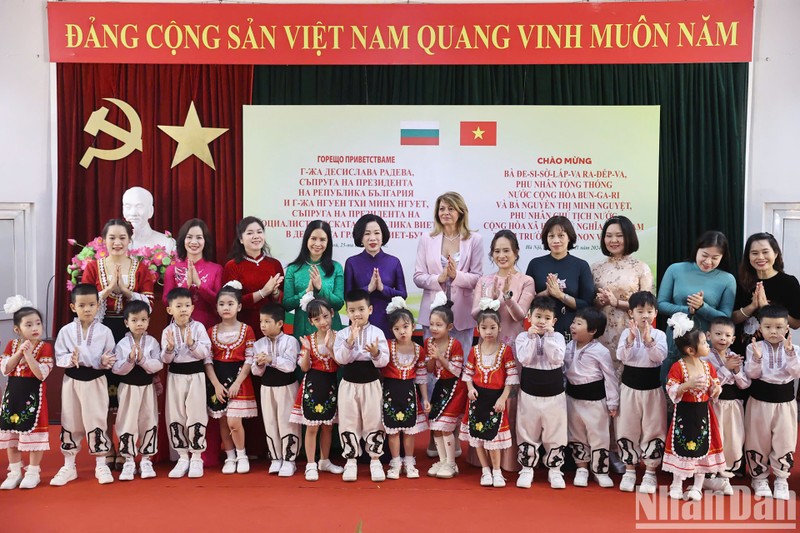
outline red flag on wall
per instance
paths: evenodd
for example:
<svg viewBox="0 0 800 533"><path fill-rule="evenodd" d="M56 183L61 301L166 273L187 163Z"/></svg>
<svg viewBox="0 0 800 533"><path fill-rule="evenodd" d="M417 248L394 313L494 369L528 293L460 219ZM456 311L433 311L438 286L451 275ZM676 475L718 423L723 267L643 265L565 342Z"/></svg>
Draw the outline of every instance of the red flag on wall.
<svg viewBox="0 0 800 533"><path fill-rule="evenodd" d="M497 123L493 121L492 122L482 121L462 121L460 128L460 144L463 146L496 146L497 142Z"/></svg>

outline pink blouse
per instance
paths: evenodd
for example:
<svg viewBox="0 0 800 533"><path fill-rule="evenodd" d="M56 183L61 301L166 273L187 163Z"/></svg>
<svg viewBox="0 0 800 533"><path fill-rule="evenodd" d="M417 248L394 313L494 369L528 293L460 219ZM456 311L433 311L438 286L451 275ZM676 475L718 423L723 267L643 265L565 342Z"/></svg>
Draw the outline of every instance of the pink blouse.
<svg viewBox="0 0 800 533"><path fill-rule="evenodd" d="M189 288L193 296L194 310L191 318L201 323L208 329L219 322L219 318L216 308L216 298L222 283L222 266L202 259L194 264L202 284L198 286L188 287L187 282L188 265L187 260L180 260L170 265L165 272L163 301L165 306L167 305L167 296L170 291L177 287Z"/></svg>
<svg viewBox="0 0 800 533"><path fill-rule="evenodd" d="M528 312L532 301L535 296L534 280L530 277L518 271L511 276L509 290L514 294L506 301L502 295L505 284L506 277L496 274L480 277L474 292L472 310L473 317L477 317L480 310L479 304L482 297L495 298L495 292L500 302L499 312L501 320L501 327L499 341L506 344L515 349L515 340L518 334L524 331L524 319Z"/></svg>

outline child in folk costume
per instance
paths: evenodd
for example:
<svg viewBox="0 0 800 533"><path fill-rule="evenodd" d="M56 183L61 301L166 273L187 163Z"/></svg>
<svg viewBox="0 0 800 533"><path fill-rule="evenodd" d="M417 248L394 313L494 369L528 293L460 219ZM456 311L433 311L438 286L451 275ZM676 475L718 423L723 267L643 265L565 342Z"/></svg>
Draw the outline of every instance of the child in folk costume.
<svg viewBox="0 0 800 533"><path fill-rule="evenodd" d="M105 461L105 456L111 445L107 432L108 395L106 372L115 362L114 348L115 344L112 331L96 320L100 304L96 287L89 284L79 284L72 290L70 308L78 316L73 322L61 328L57 336L55 346L56 365L66 369L62 384L61 421L61 450L64 455L65 464L50 482L50 486L62 486L78 477L74 459L80 449L81 441L86 437L89 453L96 458L95 475L100 484L112 483L114 479Z"/></svg>
<svg viewBox="0 0 800 533"><path fill-rule="evenodd" d="M265 427L268 457L271 461L268 474L277 473L279 477L292 477L296 470L295 462L299 451L300 433L300 426L290 420L291 413L298 389L295 373L300 345L294 337L283 333L285 310L280 304L271 303L263 306L260 311L260 327L264 336L254 344L254 365L252 369L253 374L261 377L260 397L263 421Z"/></svg>
<svg viewBox="0 0 800 533"><path fill-rule="evenodd" d="M482 467L481 486L504 487L506 483L501 471L501 450L511 447L511 434L505 407L512 386L518 384L519 380L516 363L510 346L499 342L500 326L500 316L495 309L487 307L479 312L477 318L480 343L471 350L461 379L467 383L469 406L463 418L459 438L468 442L475 449Z"/></svg>
<svg viewBox="0 0 800 533"><path fill-rule="evenodd" d="M722 388L718 401L714 402L713 406L719 425L727 468L717 478L707 478L704 483L704 488L715 490L727 495L733 495L733 490L729 480L742 465L744 458L744 407L743 402L746 395L746 390L750 385L750 379L746 374L743 367L743 358L729 350L735 339L735 326L731 319L724 317L718 317L711 320L706 337L712 343L709 355L704 359L712 365L717 372Z"/></svg>
<svg viewBox="0 0 800 533"><path fill-rule="evenodd" d="M467 392L466 383L460 379L464 361L463 349L459 341L450 337L450 332L453 328L454 316L451 306L453 302L448 302L444 292L440 292L434 297L431 307L429 326L430 336L424 344L427 355L427 371L437 379L431 398L431 407L428 417L439 460L433 464L427 472L429 476L447 479L454 477L458 472L455 459L457 442L454 433L456 425L463 416L467 402Z"/></svg>
<svg viewBox="0 0 800 533"><path fill-rule="evenodd" d="M387 307L388 323L395 338L389 341L389 363L382 370L383 378L383 423L388 437L390 452L392 457L386 475L387 479L400 479L401 468L405 469L407 478L419 478L419 472L415 465L414 449L415 445L415 435L428 428L426 413L430 412L427 390L426 356L424 350L412 340L414 325L414 318L401 297L394 297ZM406 453L405 457L400 458L400 436L401 432L403 436L403 447ZM421 394L417 395L417 384Z"/></svg>
<svg viewBox="0 0 800 533"><path fill-rule="evenodd" d="M763 340L757 343L754 338L747 350L745 372L752 381L749 390L750 395L745 412L745 453L756 496L765 497L772 495L775 499L788 500L790 496L788 482L797 440L797 404L794 397L793 381L800 376L800 361L798 357L798 346L793 344L788 322L788 312L784 307L769 305L761 308L759 312L760 330ZM770 467L775 476L774 491L770 491L768 482Z"/></svg>
<svg viewBox="0 0 800 533"><path fill-rule="evenodd" d="M125 459L119 479L124 481L133 480L136 468L134 461L137 453L141 453L140 472L142 479L152 478L156 475L150 458L157 453L158 413L157 397L154 383L154 375L162 369L161 348L157 340L147 333L150 317L150 308L146 301L132 300L123 309L124 322L130 331L117 344L115 348L116 361L112 368L113 373L120 376L120 385L118 390L119 406L116 419L115 430L120 439L119 452Z"/></svg>
<svg viewBox="0 0 800 533"><path fill-rule="evenodd" d="M48 415L45 380L53 368L54 360L52 347L41 339L43 333L42 316L29 302L19 295L8 299L4 307L5 313L13 315L14 332L20 337L8 343L0 361L0 370L8 379L8 384L0 404L0 449L5 448L9 459L9 474L0 486L4 491L18 487L26 489L34 488L40 483L40 464L44 451L49 450ZM22 452L29 452L29 464L23 477Z"/></svg>
<svg viewBox="0 0 800 533"><path fill-rule="evenodd" d="M210 364L211 350L210 341L202 323L192 320L193 301L190 289L177 287L167 294L167 313L172 316L172 322L162 331L162 361L168 365L166 409L166 420L171 446L179 455L178 461L169 474L169 478L181 478L187 474L191 478L203 477L202 453L206 448L206 433L207 425L205 365Z"/></svg>
<svg viewBox="0 0 800 533"><path fill-rule="evenodd" d="M252 328L236 319L241 307L241 284L237 281L228 281L217 294L217 310L222 322L207 330L211 343L212 361L205 364L205 370L208 381L207 390L207 404L209 416L220 419L220 432L222 447L226 454L222 470L222 474L247 473L251 469L245 447L245 435L242 418L255 418L258 414L254 391L250 376L255 338Z"/></svg>
<svg viewBox="0 0 800 533"><path fill-rule="evenodd" d="M383 331L368 322L373 309L369 302L370 294L364 289L354 289L344 295L350 325L337 333L334 345L334 358L341 367L342 377L338 393L340 438L343 448L343 457L347 460L342 477L343 481L357 481L357 458L361 450L360 442L363 437L370 459L370 472L372 481L379 482L385 480L385 474L380 459L383 449L385 435L382 420L382 390L379 370L389 363L389 350Z"/></svg>
<svg viewBox="0 0 800 533"><path fill-rule="evenodd" d="M686 314L678 312L667 321L673 329L675 344L682 356L669 370L666 391L673 403L673 417L668 431L662 469L673 473L673 481L669 489L669 498L701 501L705 474L714 474L724 471L725 465L721 439L714 410L709 405L711 400L718 398L721 388L714 367L702 359L708 355L710 350L704 332L694 328L694 323ZM683 480L693 477L693 485L683 494Z"/></svg>
<svg viewBox="0 0 800 533"><path fill-rule="evenodd" d="M306 373L297 394L290 418L290 422L306 426L305 441L305 449L308 462L305 471L305 481L318 481L320 470L334 474L342 474L344 469L330 461L329 456L332 439L333 424L337 422L337 377L338 365L333 357L334 340L336 333L331 329L335 311L327 300L313 298L313 293L309 292L300 301L300 305L316 332L301 338L301 349L298 363L301 369ZM320 461L316 463L317 438L318 434Z"/></svg>
<svg viewBox="0 0 800 533"><path fill-rule="evenodd" d="M639 488L640 493L655 494L657 486L656 473L661 462L665 445L665 434L667 425L666 400L660 379L661 364L667 355L666 334L651 325L657 315L657 304L655 296L650 291L639 291L629 297L629 327L621 333L615 357L623 364L620 388L620 403L615 422L615 429L620 457L626 465L626 471L621 480L619 487L621 491L632 492L637 484L636 467L643 460L646 470Z"/></svg>
<svg viewBox="0 0 800 533"><path fill-rule="evenodd" d="M609 416L615 418L619 404L619 386L609 350L597 340L604 334L607 319L603 312L593 307L578 309L570 329L572 339L566 348L564 363L567 395L568 439L577 465L574 486L584 487L588 485L589 472L588 467L591 462L591 470L599 485L605 489L615 486L608 474L610 463L610 433Z"/></svg>
<svg viewBox="0 0 800 533"><path fill-rule="evenodd" d="M563 335L555 331L557 303L552 297L538 296L532 301L529 315L530 325L528 331L520 333L515 340L517 359L522 367L521 372L516 421L518 445L518 460L522 467L516 485L521 488L530 488L534 474L533 469L540 461L539 447L544 446L543 462L548 469L548 480L552 489L564 489L565 484L561 467L564 462L564 454L568 441L567 406L564 390L563 365L566 344Z"/></svg>

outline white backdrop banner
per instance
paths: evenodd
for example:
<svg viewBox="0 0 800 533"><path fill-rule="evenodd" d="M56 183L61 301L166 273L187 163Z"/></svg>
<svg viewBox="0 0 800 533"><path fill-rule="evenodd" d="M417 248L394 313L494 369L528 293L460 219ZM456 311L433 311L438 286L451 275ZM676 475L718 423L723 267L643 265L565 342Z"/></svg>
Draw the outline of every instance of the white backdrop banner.
<svg viewBox="0 0 800 533"><path fill-rule="evenodd" d="M558 214L571 218L579 237L574 253L592 263L602 257L598 240L604 221L612 215L626 215L636 224L641 246L636 256L649 264L655 273L658 208L658 174L659 106L244 106L244 213L266 220L266 237L274 255L285 265L297 256L306 223L317 218L331 223L334 239L334 258L341 263L363 249L355 247L351 233L356 220L365 213L377 213L387 222L392 236L384 251L401 258L412 304L417 303L421 293L412 280L418 237L433 228L435 198L450 189L463 195L468 205L470 226L483 234L487 251L485 273L493 270L488 258L490 238L501 228L515 231L522 247L519 268L524 271L530 259L543 254L540 229L549 217Z"/></svg>

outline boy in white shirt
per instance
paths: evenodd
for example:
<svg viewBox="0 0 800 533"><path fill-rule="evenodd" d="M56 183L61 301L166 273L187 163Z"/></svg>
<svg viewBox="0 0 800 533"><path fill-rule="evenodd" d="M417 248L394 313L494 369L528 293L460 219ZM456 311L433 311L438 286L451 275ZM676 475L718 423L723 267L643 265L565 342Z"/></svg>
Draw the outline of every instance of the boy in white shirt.
<svg viewBox="0 0 800 533"><path fill-rule="evenodd" d="M334 358L341 368L343 377L338 390L338 409L340 437L343 448L343 457L347 460L342 477L343 481L357 481L357 458L361 451L360 439L364 439L368 453L371 457L370 470L372 482L385 481L385 473L380 460L383 450L385 435L382 419L382 407L383 395L378 368L384 368L389 363L389 353L387 341L381 329L369 323L372 307L369 302L369 293L362 289L355 289L344 295L350 325L337 333L334 345Z"/></svg>
<svg viewBox="0 0 800 533"><path fill-rule="evenodd" d="M86 436L89 453L96 458L95 475L101 485L113 482L113 477L109 468L105 463L105 456L111 445L107 431L108 395L106 372L115 363L113 334L109 328L96 320L100 305L97 288L90 284L79 284L72 290L70 309L78 316L72 322L61 328L57 336L55 347L56 365L66 369L62 384L61 441L61 450L64 455L65 464L50 482L50 486L62 486L78 477L74 459L80 450L81 442Z"/></svg>
<svg viewBox="0 0 800 533"><path fill-rule="evenodd" d="M260 399L267 444L267 451L270 461L269 474L277 473L279 477L291 477L296 471L296 458L299 450L300 434L300 426L290 421L291 412L297 395L298 385L295 374L300 346L296 338L283 333L285 310L280 304L271 303L263 306L260 310L260 328L265 336L254 343L254 363L251 369L253 375L261 376Z"/></svg>
<svg viewBox="0 0 800 533"><path fill-rule="evenodd" d="M800 376L799 348L793 344L788 323L788 311L780 305L766 305L759 310L760 332L764 340L756 342L755 337L747 350L745 372L752 381L749 389L750 395L745 413L745 455L752 480L752 486L757 497L772 497L783 500L789 500L788 478L792 467L797 438L797 405L794 395L793 381ZM770 467L775 475L774 492L770 490L768 482Z"/></svg>

